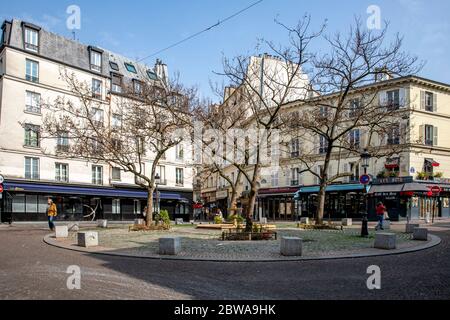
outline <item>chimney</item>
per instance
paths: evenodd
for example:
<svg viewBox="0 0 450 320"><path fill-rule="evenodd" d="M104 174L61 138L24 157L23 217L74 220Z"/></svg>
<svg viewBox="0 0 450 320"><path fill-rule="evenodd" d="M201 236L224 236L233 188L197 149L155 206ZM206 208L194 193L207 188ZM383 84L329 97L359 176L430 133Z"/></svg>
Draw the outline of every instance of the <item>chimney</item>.
<svg viewBox="0 0 450 320"><path fill-rule="evenodd" d="M160 59L157 59L155 65L154 70L159 79L160 79L166 84L168 84L169 81L168 76L168 70L167 65L163 63Z"/></svg>

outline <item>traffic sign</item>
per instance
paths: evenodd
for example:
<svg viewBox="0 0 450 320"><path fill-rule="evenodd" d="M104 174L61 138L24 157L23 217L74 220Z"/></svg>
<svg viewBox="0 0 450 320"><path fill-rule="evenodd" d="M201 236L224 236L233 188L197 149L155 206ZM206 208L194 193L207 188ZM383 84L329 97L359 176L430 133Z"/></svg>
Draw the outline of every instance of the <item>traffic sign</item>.
<svg viewBox="0 0 450 320"><path fill-rule="evenodd" d="M3 191L4 189L2 184L0 184L0 194L4 192Z"/></svg>
<svg viewBox="0 0 450 320"><path fill-rule="evenodd" d="M0 184L3 184L4 180L4 178L1 174L0 176Z"/></svg>
<svg viewBox="0 0 450 320"><path fill-rule="evenodd" d="M433 195L438 195L440 194L442 190L441 187L437 186L432 186L431 189L431 193L432 191Z"/></svg>
<svg viewBox="0 0 450 320"><path fill-rule="evenodd" d="M359 181L360 181L361 184L365 185L369 184L371 180L371 176L367 174L365 174L361 176Z"/></svg>

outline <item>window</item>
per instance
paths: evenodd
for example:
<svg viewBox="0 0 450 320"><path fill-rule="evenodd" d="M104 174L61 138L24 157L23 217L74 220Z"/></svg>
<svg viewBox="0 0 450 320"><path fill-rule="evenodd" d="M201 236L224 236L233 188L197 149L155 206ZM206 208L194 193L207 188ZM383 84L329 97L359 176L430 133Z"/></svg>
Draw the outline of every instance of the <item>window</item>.
<svg viewBox="0 0 450 320"><path fill-rule="evenodd" d="M183 160L184 156L184 151L183 146L182 144L178 144L177 146L176 144L176 159L179 160Z"/></svg>
<svg viewBox="0 0 450 320"><path fill-rule="evenodd" d="M112 170L112 180L115 181L120 181L121 179L121 169L116 167L113 167Z"/></svg>
<svg viewBox="0 0 450 320"><path fill-rule="evenodd" d="M40 107L41 99L41 95L37 93L28 91L26 91L26 107L25 109L27 112L36 113L40 114L41 112L41 105Z"/></svg>
<svg viewBox="0 0 450 320"><path fill-rule="evenodd" d="M125 66L127 70L128 71L132 73L137 73L135 66L129 63L125 63Z"/></svg>
<svg viewBox="0 0 450 320"><path fill-rule="evenodd" d="M26 80L28 81L35 82L35 83L39 82L39 63L35 61L27 59L26 62Z"/></svg>
<svg viewBox="0 0 450 320"><path fill-rule="evenodd" d="M157 75L153 72L149 70L148 69L147 74L150 80L158 80L158 79Z"/></svg>
<svg viewBox="0 0 450 320"><path fill-rule="evenodd" d="M68 182L69 180L69 168L68 164L56 163L55 166L55 180L59 182Z"/></svg>
<svg viewBox="0 0 450 320"><path fill-rule="evenodd" d="M102 99L102 81L101 81L97 79L93 79L92 82L92 94L93 98L100 99Z"/></svg>
<svg viewBox="0 0 450 320"><path fill-rule="evenodd" d="M60 132L58 133L57 142L57 151L62 152L68 152L69 150L69 137L68 132Z"/></svg>
<svg viewBox="0 0 450 320"><path fill-rule="evenodd" d="M355 130L350 131L349 136L349 143L351 148L358 149L360 148L360 131L359 129L355 129Z"/></svg>
<svg viewBox="0 0 450 320"><path fill-rule="evenodd" d="M279 185L279 173L277 172L273 172L271 175L271 183L272 187L278 187Z"/></svg>
<svg viewBox="0 0 450 320"><path fill-rule="evenodd" d="M181 186L183 186L184 182L184 178L183 174L184 175L183 171L185 171L181 168L176 168L176 185Z"/></svg>
<svg viewBox="0 0 450 320"><path fill-rule="evenodd" d="M137 215L141 214L141 204L140 200L134 200L134 214Z"/></svg>
<svg viewBox="0 0 450 320"><path fill-rule="evenodd" d="M92 108L92 120L95 124L99 126L103 126L104 118L104 111L101 109L96 108Z"/></svg>
<svg viewBox="0 0 450 320"><path fill-rule="evenodd" d="M33 147L38 148L40 145L39 137L40 133L40 127L35 125L27 124L25 126L25 140L24 145L28 147Z"/></svg>
<svg viewBox="0 0 450 320"><path fill-rule="evenodd" d="M398 90L392 90L387 92L387 107L390 109L398 109L400 105L400 91Z"/></svg>
<svg viewBox="0 0 450 320"><path fill-rule="evenodd" d="M160 180L159 184L164 185L166 184L166 171L165 173L166 169L165 166L158 166L157 168L157 172L160 178Z"/></svg>
<svg viewBox="0 0 450 320"><path fill-rule="evenodd" d="M389 127L387 138L387 144L390 145L399 145L400 143L400 130L399 126L394 126L390 128Z"/></svg>
<svg viewBox="0 0 450 320"><path fill-rule="evenodd" d="M115 93L121 93L122 91L122 75L112 74L111 83L111 91Z"/></svg>
<svg viewBox="0 0 450 320"><path fill-rule="evenodd" d="M39 32L40 31L29 28L25 28L25 49L29 51L36 52L38 52L39 46Z"/></svg>
<svg viewBox="0 0 450 320"><path fill-rule="evenodd" d="M358 163L350 163L350 171L352 175L351 174L350 180L353 181L359 181L360 175L360 167Z"/></svg>
<svg viewBox="0 0 450 320"><path fill-rule="evenodd" d="M328 109L328 107L326 106L320 106L319 110L320 116L320 117L325 118L327 118L329 114Z"/></svg>
<svg viewBox="0 0 450 320"><path fill-rule="evenodd" d="M294 158L299 156L299 138L295 138L291 140L290 149L291 147L291 158Z"/></svg>
<svg viewBox="0 0 450 320"><path fill-rule="evenodd" d="M298 186L299 184L299 169L297 168L292 168L291 171L291 186Z"/></svg>
<svg viewBox="0 0 450 320"><path fill-rule="evenodd" d="M113 62L108 63L110 64L111 69L116 70L114 71L119 71L119 67L117 63Z"/></svg>
<svg viewBox="0 0 450 320"><path fill-rule="evenodd" d="M112 127L117 129L122 127L122 115L118 114L113 114L112 117Z"/></svg>
<svg viewBox="0 0 450 320"><path fill-rule="evenodd" d="M134 94L138 95L142 95L142 84L141 82L137 80L133 80L133 84Z"/></svg>
<svg viewBox="0 0 450 320"><path fill-rule="evenodd" d="M350 101L349 112L349 118L354 118L358 116L359 115L360 107L360 100L358 99L354 99Z"/></svg>
<svg viewBox="0 0 450 320"><path fill-rule="evenodd" d="M437 95L431 92L427 92L423 91L421 92L422 100L422 109L424 109L427 111L432 112L436 112L437 110Z"/></svg>
<svg viewBox="0 0 450 320"><path fill-rule="evenodd" d="M92 165L92 183L96 185L103 185L103 167L101 166Z"/></svg>
<svg viewBox="0 0 450 320"><path fill-rule="evenodd" d="M113 215L117 215L121 214L121 208L120 199L113 199L112 202L112 213Z"/></svg>
<svg viewBox="0 0 450 320"><path fill-rule="evenodd" d="M436 145L435 144L434 139L435 141L435 129L437 132L437 128L436 128L431 125L425 125L425 145L432 146Z"/></svg>
<svg viewBox="0 0 450 320"><path fill-rule="evenodd" d="M25 157L25 179L38 180L39 180L40 176L39 171L39 159L37 158Z"/></svg>
<svg viewBox="0 0 450 320"><path fill-rule="evenodd" d="M90 64L91 70L99 72L103 71L102 70L102 53L98 51L91 49L90 52Z"/></svg>
<svg viewBox="0 0 450 320"><path fill-rule="evenodd" d="M323 136L320 136L319 151L320 154L323 154L328 152L328 143L327 139Z"/></svg>

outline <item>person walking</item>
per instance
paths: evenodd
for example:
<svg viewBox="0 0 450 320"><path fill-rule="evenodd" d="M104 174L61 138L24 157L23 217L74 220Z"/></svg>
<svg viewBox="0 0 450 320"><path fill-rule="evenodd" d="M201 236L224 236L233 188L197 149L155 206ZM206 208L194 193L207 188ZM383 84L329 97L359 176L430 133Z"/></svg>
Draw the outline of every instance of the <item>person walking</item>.
<svg viewBox="0 0 450 320"><path fill-rule="evenodd" d="M378 223L376 227L375 228L376 231L380 229L383 230L384 230L383 226L385 214L386 214L387 210L383 203L381 202L379 202L376 207L376 212L378 220Z"/></svg>
<svg viewBox="0 0 450 320"><path fill-rule="evenodd" d="M48 222L50 230L54 232L55 228L54 222L56 218L57 214L57 209L56 205L50 197L48 200L47 214L48 218Z"/></svg>

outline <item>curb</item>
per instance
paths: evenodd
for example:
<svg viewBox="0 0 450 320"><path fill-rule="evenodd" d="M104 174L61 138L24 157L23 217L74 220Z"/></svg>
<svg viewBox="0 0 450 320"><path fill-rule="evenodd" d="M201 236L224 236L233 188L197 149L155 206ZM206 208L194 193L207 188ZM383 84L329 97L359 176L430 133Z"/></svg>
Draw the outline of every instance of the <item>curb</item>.
<svg viewBox="0 0 450 320"><path fill-rule="evenodd" d="M263 259L259 260L237 259L213 259L201 258L197 259L186 257L160 256L142 256L104 251L102 252L89 251L88 249L83 249L79 247L73 247L56 243L53 237L53 234L48 234L43 239L45 244L58 248L77 252L100 255L119 257L140 259L153 260L166 260L179 261L202 262L238 263L246 263L289 262L312 261L330 260L349 259L356 259L373 257L397 255L422 251L428 249L432 248L441 244L441 238L434 235L429 235L430 240L423 244L411 248L397 249L390 251L384 251L382 250L378 253L369 253L351 254L336 256L312 257L300 257L280 259Z"/></svg>

